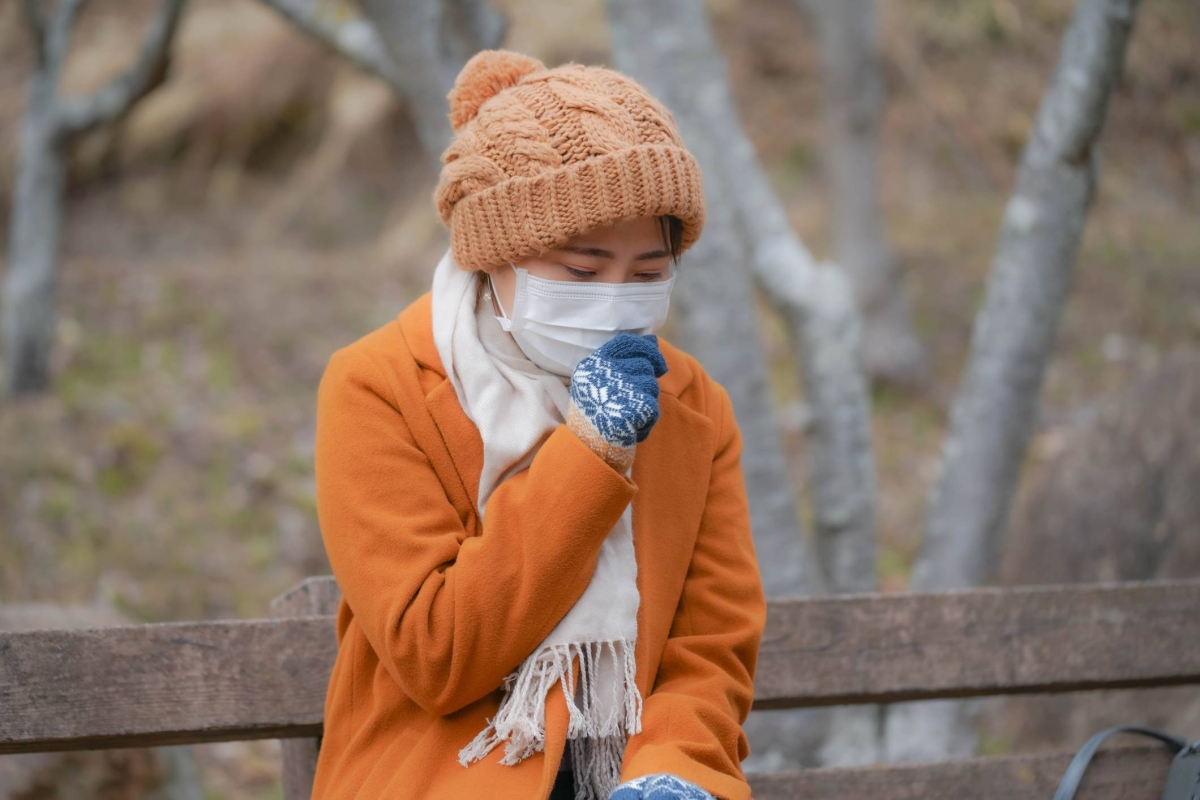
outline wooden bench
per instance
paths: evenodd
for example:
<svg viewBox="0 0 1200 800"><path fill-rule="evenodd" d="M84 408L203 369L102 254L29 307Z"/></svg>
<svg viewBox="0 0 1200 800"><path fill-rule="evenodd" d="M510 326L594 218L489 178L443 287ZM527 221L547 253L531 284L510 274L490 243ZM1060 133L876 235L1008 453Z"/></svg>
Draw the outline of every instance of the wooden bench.
<svg viewBox="0 0 1200 800"><path fill-rule="evenodd" d="M1200 581L1157 582L983 590L927 595L866 595L771 603L756 678L756 710L1046 692L1200 684ZM286 800L308 798L321 734L325 691L336 651L334 617L340 592L332 577L310 578L272 602L271 619L160 623L77 630L44 630L0 634L0 754L281 738ZM751 775L754 798L913 800L920 798L1050 798L1071 753L981 758L935 764L811 770ZM1163 747L1137 746L1106 750L1091 767L1080 796L1089 800L1159 800L1170 756Z"/></svg>

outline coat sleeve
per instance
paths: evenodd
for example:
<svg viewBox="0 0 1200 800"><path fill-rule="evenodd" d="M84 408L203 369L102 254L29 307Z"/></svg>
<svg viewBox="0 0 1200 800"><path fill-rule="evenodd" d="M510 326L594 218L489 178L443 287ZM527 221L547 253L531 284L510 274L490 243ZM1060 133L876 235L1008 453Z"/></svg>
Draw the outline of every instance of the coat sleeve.
<svg viewBox="0 0 1200 800"><path fill-rule="evenodd" d="M643 702L643 729L628 739L621 774L622 782L647 773L670 772L698 784L722 800L750 800L750 790L740 767L750 750L742 725L750 710L757 656L766 621L766 603L752 538L748 507L740 459L742 441L726 391L714 382L718 411L715 415L718 433L706 503L689 568L653 687Z"/></svg>
<svg viewBox="0 0 1200 800"><path fill-rule="evenodd" d="M418 448L401 412L404 403L424 403L423 397L397 399L370 355L343 348L332 355L318 387L314 462L318 520L330 565L355 619L384 667L410 698L433 715L450 714L489 694L534 650L586 589L602 543L637 490L633 483L602 460L562 424L544 442L529 468L503 481L492 494L481 530L471 537L425 454Z"/></svg>

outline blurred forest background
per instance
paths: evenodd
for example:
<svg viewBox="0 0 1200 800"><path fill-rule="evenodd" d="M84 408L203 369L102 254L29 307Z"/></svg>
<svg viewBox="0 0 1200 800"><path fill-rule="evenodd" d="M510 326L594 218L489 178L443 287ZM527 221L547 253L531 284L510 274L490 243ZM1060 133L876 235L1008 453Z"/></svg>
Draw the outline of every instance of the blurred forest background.
<svg viewBox="0 0 1200 800"><path fill-rule="evenodd" d="M386 85L304 35L267 6L250 0L206 0L189 4L176 38L169 78L121 121L81 137L70 149L51 392L0 404L0 603L97 604L138 622L266 615L268 600L306 576L329 573L317 524L312 467L315 390L330 353L389 320L428 287L434 265L448 243L430 198L436 175L405 108ZM1154 577L1170 570L1167 534L1117 541L1082 568L1091 548L1107 546L1079 527L1071 540L1040 541L1029 532L1087 486L1061 459L1137 458L1117 447L1078 442L1099 424L1144 431L1162 424L1171 442L1200 408L1200 288L1200 10L1193 0L1148 0L1143 4L1102 136L1100 181L1041 396L1041 404L1016 503L1005 580L1068 580ZM888 242L906 279L915 331L928 351L929 375L919 388L876 380L870 394L877 494L878 586L886 592L907 589L925 525L927 502L1014 175L1074 5L1070 0L909 0L879 5L886 103L881 121L880 194ZM711 0L707 3L741 120L798 235L821 258L834 247L817 32L794 0ZM602 0L493 0L510 25L502 45L545 60L613 65L607 14ZM156 0L89 3L77 25L62 81L65 94L92 92L129 64ZM759 317L775 410L798 498L810 493L809 412L781 316L763 297ZM11 211L18 134L34 52L16 0L0 0L0 219ZM277 740L193 747L207 797L279 797ZM1015 750L1036 745L998 711L985 726L984 750ZM1187 567L1175 560L1176 574L1200 575L1200 554ZM1200 446L1178 457L1200 462Z"/></svg>

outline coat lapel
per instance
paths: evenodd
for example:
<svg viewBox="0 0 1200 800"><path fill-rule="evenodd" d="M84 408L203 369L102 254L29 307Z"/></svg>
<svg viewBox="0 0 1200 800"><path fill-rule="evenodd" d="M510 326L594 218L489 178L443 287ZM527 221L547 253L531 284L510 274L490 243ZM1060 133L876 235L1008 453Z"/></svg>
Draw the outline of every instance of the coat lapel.
<svg viewBox="0 0 1200 800"><path fill-rule="evenodd" d="M472 526L477 522L476 514L478 486L483 463L483 442L478 430L462 408L437 351L432 332L431 293L427 292L398 315L397 322L416 364L436 374L432 388L423 380L426 406L447 452L455 475L441 474L442 482L465 525Z"/></svg>
<svg viewBox="0 0 1200 800"><path fill-rule="evenodd" d="M657 673L658 661L677 607L706 502L714 438L713 425L707 417L691 409L672 394L662 393L659 398L660 416L647 439L638 445L633 464L632 478L638 487L633 503L634 541L640 603L638 613L638 638L634 658L639 666L637 682L644 696L650 692L650 676Z"/></svg>

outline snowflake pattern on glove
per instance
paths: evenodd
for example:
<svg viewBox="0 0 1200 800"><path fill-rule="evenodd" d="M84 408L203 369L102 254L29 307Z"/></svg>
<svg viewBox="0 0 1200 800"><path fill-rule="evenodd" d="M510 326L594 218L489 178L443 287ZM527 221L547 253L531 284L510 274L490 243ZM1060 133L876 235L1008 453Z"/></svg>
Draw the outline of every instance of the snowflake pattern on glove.
<svg viewBox="0 0 1200 800"><path fill-rule="evenodd" d="M644 383L640 386L628 379L597 353L592 353L579 363L573 374L570 389L571 399L603 438L610 443L624 447L631 446L643 440L660 414L657 401L657 383L651 378L653 391L648 391Z"/></svg>
<svg viewBox="0 0 1200 800"><path fill-rule="evenodd" d="M609 795L609 800L716 800L713 796L700 786L670 773L658 773L634 778L620 785Z"/></svg>

